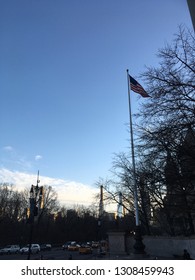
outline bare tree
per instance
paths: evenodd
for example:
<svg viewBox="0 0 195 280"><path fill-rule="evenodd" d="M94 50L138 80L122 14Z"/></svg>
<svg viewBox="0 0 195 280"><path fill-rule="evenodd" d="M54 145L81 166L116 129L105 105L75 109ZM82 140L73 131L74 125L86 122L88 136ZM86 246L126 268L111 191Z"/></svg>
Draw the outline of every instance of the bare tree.
<svg viewBox="0 0 195 280"><path fill-rule="evenodd" d="M194 34L180 25L178 33L175 36L172 44L168 44L158 52L158 57L160 58L159 67L147 67L147 70L142 75L145 79L147 86L147 90L152 98L146 103L142 105L140 115L144 124L150 126L156 123L165 122L172 123L174 128L179 125L183 128L186 124L190 124L194 125L195 99L194 91L195 89L195 58L194 54L195 50L195 41Z"/></svg>
<svg viewBox="0 0 195 280"><path fill-rule="evenodd" d="M164 190L166 190L166 199L162 200L163 211L166 215L172 233L174 233L173 224L173 207L170 207L170 203L175 204L174 208L178 210L183 222L185 219L186 227L190 228L189 233L194 233L192 206L192 189L194 188L195 154L195 139L194 135L195 123L195 59L194 55L195 47L195 40L194 35L188 30L181 26L177 35L176 34L172 45L167 44L165 48L159 50L158 56L161 59L159 68L150 67L142 74L147 84L147 91L152 98L146 103L142 105L140 113L136 116L140 118L139 135L139 145L137 151L139 154L141 162L146 165L153 161L156 168L153 172L153 176L155 186L161 182ZM157 181L154 174L160 172L160 176ZM168 195L170 196L170 188L172 191L172 196L168 200ZM164 170L169 169L169 174ZM169 162L169 168L165 168ZM153 194L157 192L155 188ZM170 160L172 164L170 169ZM178 197L180 195L180 204ZM172 181L170 185L170 177Z"/></svg>
<svg viewBox="0 0 195 280"><path fill-rule="evenodd" d="M14 186L10 184L2 183L0 186L0 221L6 218L9 218L10 220L17 221L21 220L23 217L25 212L25 208L24 206L26 203L24 194L22 192L18 192L18 191L14 189Z"/></svg>
<svg viewBox="0 0 195 280"><path fill-rule="evenodd" d="M136 171L136 178L138 190L139 202L139 210L142 223L146 226L147 232L149 232L152 224L160 226L163 231L173 235L178 232L176 229L184 220L186 225L182 232L188 231L191 235L194 231L195 212L193 205L195 203L193 191L195 183L195 139L194 135L195 123L195 42L194 33L181 25L172 43L159 50L158 57L160 60L158 67L147 67L145 72L141 76L145 79L147 92L151 97L140 106L140 112L135 115L139 124L134 125L135 141ZM109 180L109 184L105 185L110 199L117 201L117 192L122 191L124 198L124 204L130 212L134 212L133 193L132 166L128 156L123 153L116 155L113 166L114 179ZM175 212L179 213L178 217L179 223L174 222L173 216ZM170 158L172 163L170 170ZM166 172L169 168L169 174Z"/></svg>

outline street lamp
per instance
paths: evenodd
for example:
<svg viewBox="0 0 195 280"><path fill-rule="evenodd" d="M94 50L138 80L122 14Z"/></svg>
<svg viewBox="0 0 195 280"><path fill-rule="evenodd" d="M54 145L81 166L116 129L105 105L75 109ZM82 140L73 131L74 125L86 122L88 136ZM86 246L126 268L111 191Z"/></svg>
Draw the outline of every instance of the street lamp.
<svg viewBox="0 0 195 280"><path fill-rule="evenodd" d="M40 186L38 184L40 183L39 176L39 172L38 170L37 178L37 182L36 186L32 185L31 185L29 202L30 204L30 211L29 222L31 226L30 229L29 242L28 259L27 257L28 261L30 259L31 251L31 247L33 234L34 224L34 217L37 216L38 216L39 209L43 208L43 186L38 187Z"/></svg>

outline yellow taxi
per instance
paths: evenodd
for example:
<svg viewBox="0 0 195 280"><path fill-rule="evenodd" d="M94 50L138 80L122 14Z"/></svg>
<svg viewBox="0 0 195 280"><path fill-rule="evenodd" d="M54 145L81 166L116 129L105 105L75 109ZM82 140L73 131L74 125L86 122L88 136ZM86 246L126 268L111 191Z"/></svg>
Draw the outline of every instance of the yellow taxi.
<svg viewBox="0 0 195 280"><path fill-rule="evenodd" d="M79 248L79 253L82 254L91 254L93 251L91 247L86 245L84 245Z"/></svg>

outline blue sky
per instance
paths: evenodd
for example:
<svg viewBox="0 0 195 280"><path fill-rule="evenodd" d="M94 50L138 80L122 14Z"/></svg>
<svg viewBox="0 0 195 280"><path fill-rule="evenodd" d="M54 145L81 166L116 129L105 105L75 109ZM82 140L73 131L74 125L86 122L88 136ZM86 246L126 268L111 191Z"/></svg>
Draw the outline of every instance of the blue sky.
<svg viewBox="0 0 195 280"><path fill-rule="evenodd" d="M25 182L25 176L17 177L21 175L36 175L38 168L43 178L52 178L53 182L73 182L79 186L87 186L88 190L93 190L99 177L108 177L114 154L123 151L127 152L129 145L129 136L127 125L129 119L128 108L126 68L135 79L144 71L145 67L158 65L157 52L166 42L170 42L177 31L179 24L185 24L192 29L192 25L186 1L182 0L147 1L141 0L134 1L128 0L2 0L0 4L0 95L1 99L0 122L0 179L20 184L19 178ZM134 113L141 102L136 94L132 93L132 109ZM27 188L30 182L26 181Z"/></svg>

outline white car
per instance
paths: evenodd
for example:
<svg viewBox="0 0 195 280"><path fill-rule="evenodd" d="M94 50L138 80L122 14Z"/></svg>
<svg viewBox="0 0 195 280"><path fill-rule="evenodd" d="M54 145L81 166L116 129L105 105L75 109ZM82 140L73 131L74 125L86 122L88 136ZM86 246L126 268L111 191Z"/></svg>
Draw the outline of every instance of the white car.
<svg viewBox="0 0 195 280"><path fill-rule="evenodd" d="M32 254L35 254L40 252L40 245L38 244L31 244L31 245L30 249ZM29 244L26 245L26 246L20 249L20 253L23 254L30 252L29 251Z"/></svg>
<svg viewBox="0 0 195 280"><path fill-rule="evenodd" d="M21 250L20 249L19 245L8 245L4 248L0 249L0 254L8 254L17 253Z"/></svg>

